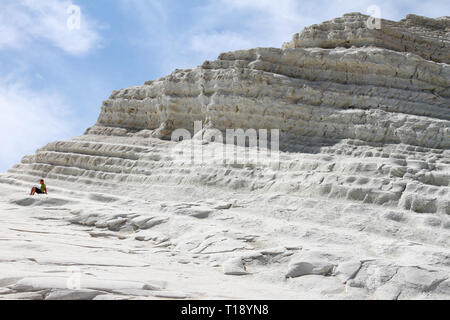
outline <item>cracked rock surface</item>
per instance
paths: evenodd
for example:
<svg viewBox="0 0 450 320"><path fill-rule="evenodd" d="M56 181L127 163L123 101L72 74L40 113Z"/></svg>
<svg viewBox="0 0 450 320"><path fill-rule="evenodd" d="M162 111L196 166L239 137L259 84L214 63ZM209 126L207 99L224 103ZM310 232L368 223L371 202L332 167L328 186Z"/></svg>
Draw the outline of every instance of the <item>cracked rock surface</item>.
<svg viewBox="0 0 450 320"><path fill-rule="evenodd" d="M363 26L368 16L352 13L305 29L282 48L260 48L224 53L194 69L178 70L167 76L138 86L114 91L102 106L98 121L81 136L70 140L51 142L23 160L0 177L0 299L65 300L166 299L450 299L450 112L449 17L433 19L411 15L398 22L383 20L381 30L369 30ZM223 144L209 138L229 128L257 129L280 129L280 151L277 163L252 161L241 164L227 161L210 161L212 155L223 152ZM44 177L50 194L28 197L29 189ZM169 141L173 131L184 128L195 136L195 140ZM203 163L192 162L191 147L202 148ZM237 153L251 151L264 158L264 149L238 148ZM205 130L194 132L193 121L201 121Z"/></svg>

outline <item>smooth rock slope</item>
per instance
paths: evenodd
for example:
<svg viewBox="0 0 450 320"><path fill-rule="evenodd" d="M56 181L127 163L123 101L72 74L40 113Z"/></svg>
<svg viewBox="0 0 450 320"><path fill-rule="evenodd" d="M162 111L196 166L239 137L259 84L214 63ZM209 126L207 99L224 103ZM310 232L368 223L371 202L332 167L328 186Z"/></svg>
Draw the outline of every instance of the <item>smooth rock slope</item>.
<svg viewBox="0 0 450 320"><path fill-rule="evenodd" d="M307 28L281 48L259 48L226 53L194 69L174 71L171 75L138 86L115 91L103 104L98 122L78 138L48 144L0 176L1 204L0 296L6 298L53 299L257 298L394 299L450 298L450 112L449 17L433 19L411 15L398 22L382 20L381 29L367 29L365 15L354 13ZM276 161L210 161L207 155L222 153L225 145L210 138L216 133L236 129L280 129L280 153ZM26 193L41 178L45 178L51 195L31 198ZM66 286L73 266L79 268L82 286L76 290ZM171 141L172 134L181 128L195 136L195 140ZM202 162L192 158L191 146L202 150ZM261 156L265 151L257 148L237 148L242 155L251 150ZM195 121L202 123L202 131L195 130Z"/></svg>

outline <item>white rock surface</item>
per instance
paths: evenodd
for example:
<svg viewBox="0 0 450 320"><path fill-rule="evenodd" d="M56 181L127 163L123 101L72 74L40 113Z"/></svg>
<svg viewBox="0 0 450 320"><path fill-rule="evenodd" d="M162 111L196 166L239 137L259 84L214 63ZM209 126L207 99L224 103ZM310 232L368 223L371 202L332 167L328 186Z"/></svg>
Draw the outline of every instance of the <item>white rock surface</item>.
<svg viewBox="0 0 450 320"><path fill-rule="evenodd" d="M361 262L359 261L348 261L350 262L345 262L338 265L335 270L334 273L343 283L345 283L349 280L355 277L357 273L360 270L361 266Z"/></svg>
<svg viewBox="0 0 450 320"><path fill-rule="evenodd" d="M227 260L223 265L223 270L225 275L245 275L249 273L246 270L245 264L241 258L232 258L234 259Z"/></svg>
<svg viewBox="0 0 450 320"><path fill-rule="evenodd" d="M285 278L294 278L306 275L321 275L325 276L330 275L334 267L334 266L324 254L314 251L310 251L312 252L301 253L297 256L294 256L291 260L288 267L288 271Z"/></svg>
<svg viewBox="0 0 450 320"><path fill-rule="evenodd" d="M307 28L282 48L260 48L224 53L217 59L190 70L176 70L170 75L139 86L115 91L104 103L97 123L83 135L70 140L49 143L0 176L0 299L300 299L449 299L450 259L450 106L449 17L432 19L410 15L400 22L382 20L382 30L365 30L363 24L367 16L349 13L343 17ZM281 129L280 163L253 162L242 165L229 162L195 164L182 151L190 152L191 141L174 142L168 140L175 129L185 128L193 133L193 121L201 121L205 130L197 133L193 145L203 147L203 157L223 150L223 144L202 139L202 132L207 135L230 128ZM49 195L28 197L29 189L43 177L49 189ZM68 288L67 280L80 276L81 289ZM264 150L251 150L262 157Z"/></svg>
<svg viewBox="0 0 450 320"><path fill-rule="evenodd" d="M407 15L406 18L398 22L382 19L380 23L380 29L367 27L369 16L358 13L349 13L339 18L306 28L299 34L294 35L292 41L283 45L283 48L304 47L319 47L330 48L343 47L348 48L354 46L358 47L367 46L372 46L381 47L400 52L411 52L421 56L425 59L440 62L450 63L450 42L448 36L450 28L450 21L449 17L443 17L435 19L428 18L411 14Z"/></svg>

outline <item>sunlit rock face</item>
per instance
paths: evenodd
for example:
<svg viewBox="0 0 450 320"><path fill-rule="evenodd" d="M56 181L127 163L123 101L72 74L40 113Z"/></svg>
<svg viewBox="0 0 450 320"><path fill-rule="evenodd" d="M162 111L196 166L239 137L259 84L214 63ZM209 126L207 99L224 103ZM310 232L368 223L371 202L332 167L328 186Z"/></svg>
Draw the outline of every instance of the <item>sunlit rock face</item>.
<svg viewBox="0 0 450 320"><path fill-rule="evenodd" d="M289 156L297 159L280 170L289 172L294 165L302 172L315 169L315 174L296 183L295 192L342 198L347 200L390 205L415 211L448 212L448 150L450 146L450 68L448 64L449 18L432 19L411 15L399 22L381 20L381 29L367 29L368 15L348 14L340 18L307 28L281 49L261 48L224 53L215 61L206 61L203 65L191 70L176 70L170 75L143 85L115 91L103 104L97 125L87 130L87 136L110 134L134 137L144 134L155 137L169 139L173 130L181 128L193 131L194 121L201 121L205 127L224 131L229 128L256 129L281 129L281 151L300 151ZM308 164L302 152L317 153L314 165ZM243 185L252 186L258 179L253 177ZM285 180L274 185L292 182Z"/></svg>
<svg viewBox="0 0 450 320"><path fill-rule="evenodd" d="M203 268L221 267L225 277L238 276L251 289L253 280L270 286L279 297L380 298L449 297L450 193L450 17L433 19L411 15L398 22L382 20L380 29L367 28L368 16L352 13L305 29L281 48L259 48L223 53L214 61L207 61L194 69L176 70L170 75L138 86L115 91L103 103L97 123L80 136L68 141L51 142L0 176L1 185L25 188L43 177L59 198L42 202L12 195L11 207L60 207L72 213L60 218L74 224L117 232L123 237L165 248L182 257L182 266L193 262L190 255L205 256ZM190 156L180 156L180 152L194 146L205 152L221 152L223 144L209 141L207 134L214 130L240 129L276 129L280 131L280 151L276 163L244 163L197 161ZM177 129L186 129L196 140L170 141ZM142 296L144 284L134 284L140 291L108 290L113 295ZM221 297L214 289L221 278L202 285L206 296ZM243 298L262 297L255 291L243 289ZM8 289L15 293L25 286L17 284ZM189 293L179 293L184 297L197 297L194 289ZM201 123L202 131L195 130L194 123ZM310 292L311 296L299 296L296 292ZM83 297L97 295L89 290ZM53 296L63 295L57 289ZM26 285L34 281L25 278Z"/></svg>
<svg viewBox="0 0 450 320"><path fill-rule="evenodd" d="M302 32L294 35L292 41L284 44L282 48L309 48L313 47L330 48L345 47L343 48L371 46L388 49L399 52L409 52L435 62L450 63L450 43L449 39L450 25L450 17L443 17L435 19L410 14L404 19L398 22L383 19L378 23L370 17L359 13L350 13L338 18L305 28Z"/></svg>

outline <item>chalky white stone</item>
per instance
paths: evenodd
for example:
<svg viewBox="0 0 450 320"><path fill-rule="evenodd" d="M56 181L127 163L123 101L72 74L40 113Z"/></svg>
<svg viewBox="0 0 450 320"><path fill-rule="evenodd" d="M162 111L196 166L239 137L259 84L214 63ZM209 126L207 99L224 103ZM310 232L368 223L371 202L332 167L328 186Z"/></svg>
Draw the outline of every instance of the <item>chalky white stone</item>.
<svg viewBox="0 0 450 320"><path fill-rule="evenodd" d="M73 140L51 142L0 176L0 299L204 299L281 299L315 298L324 299L450 299L450 17L434 19L410 15L398 22L382 20L380 30L366 28L367 15L352 13L305 29L281 48L259 48L223 53L217 59L190 70L176 70L170 75L138 86L115 91L103 103L97 123ZM278 163L193 162L189 152L192 145L208 154L223 150L223 143L207 141L202 136L237 129L280 129L280 151ZM30 198L27 193L43 177L50 194ZM169 141L176 129L184 129L197 139L181 142ZM71 278L85 285L78 291L66 286ZM194 133L195 121L205 130ZM251 149L260 156L265 150Z"/></svg>

